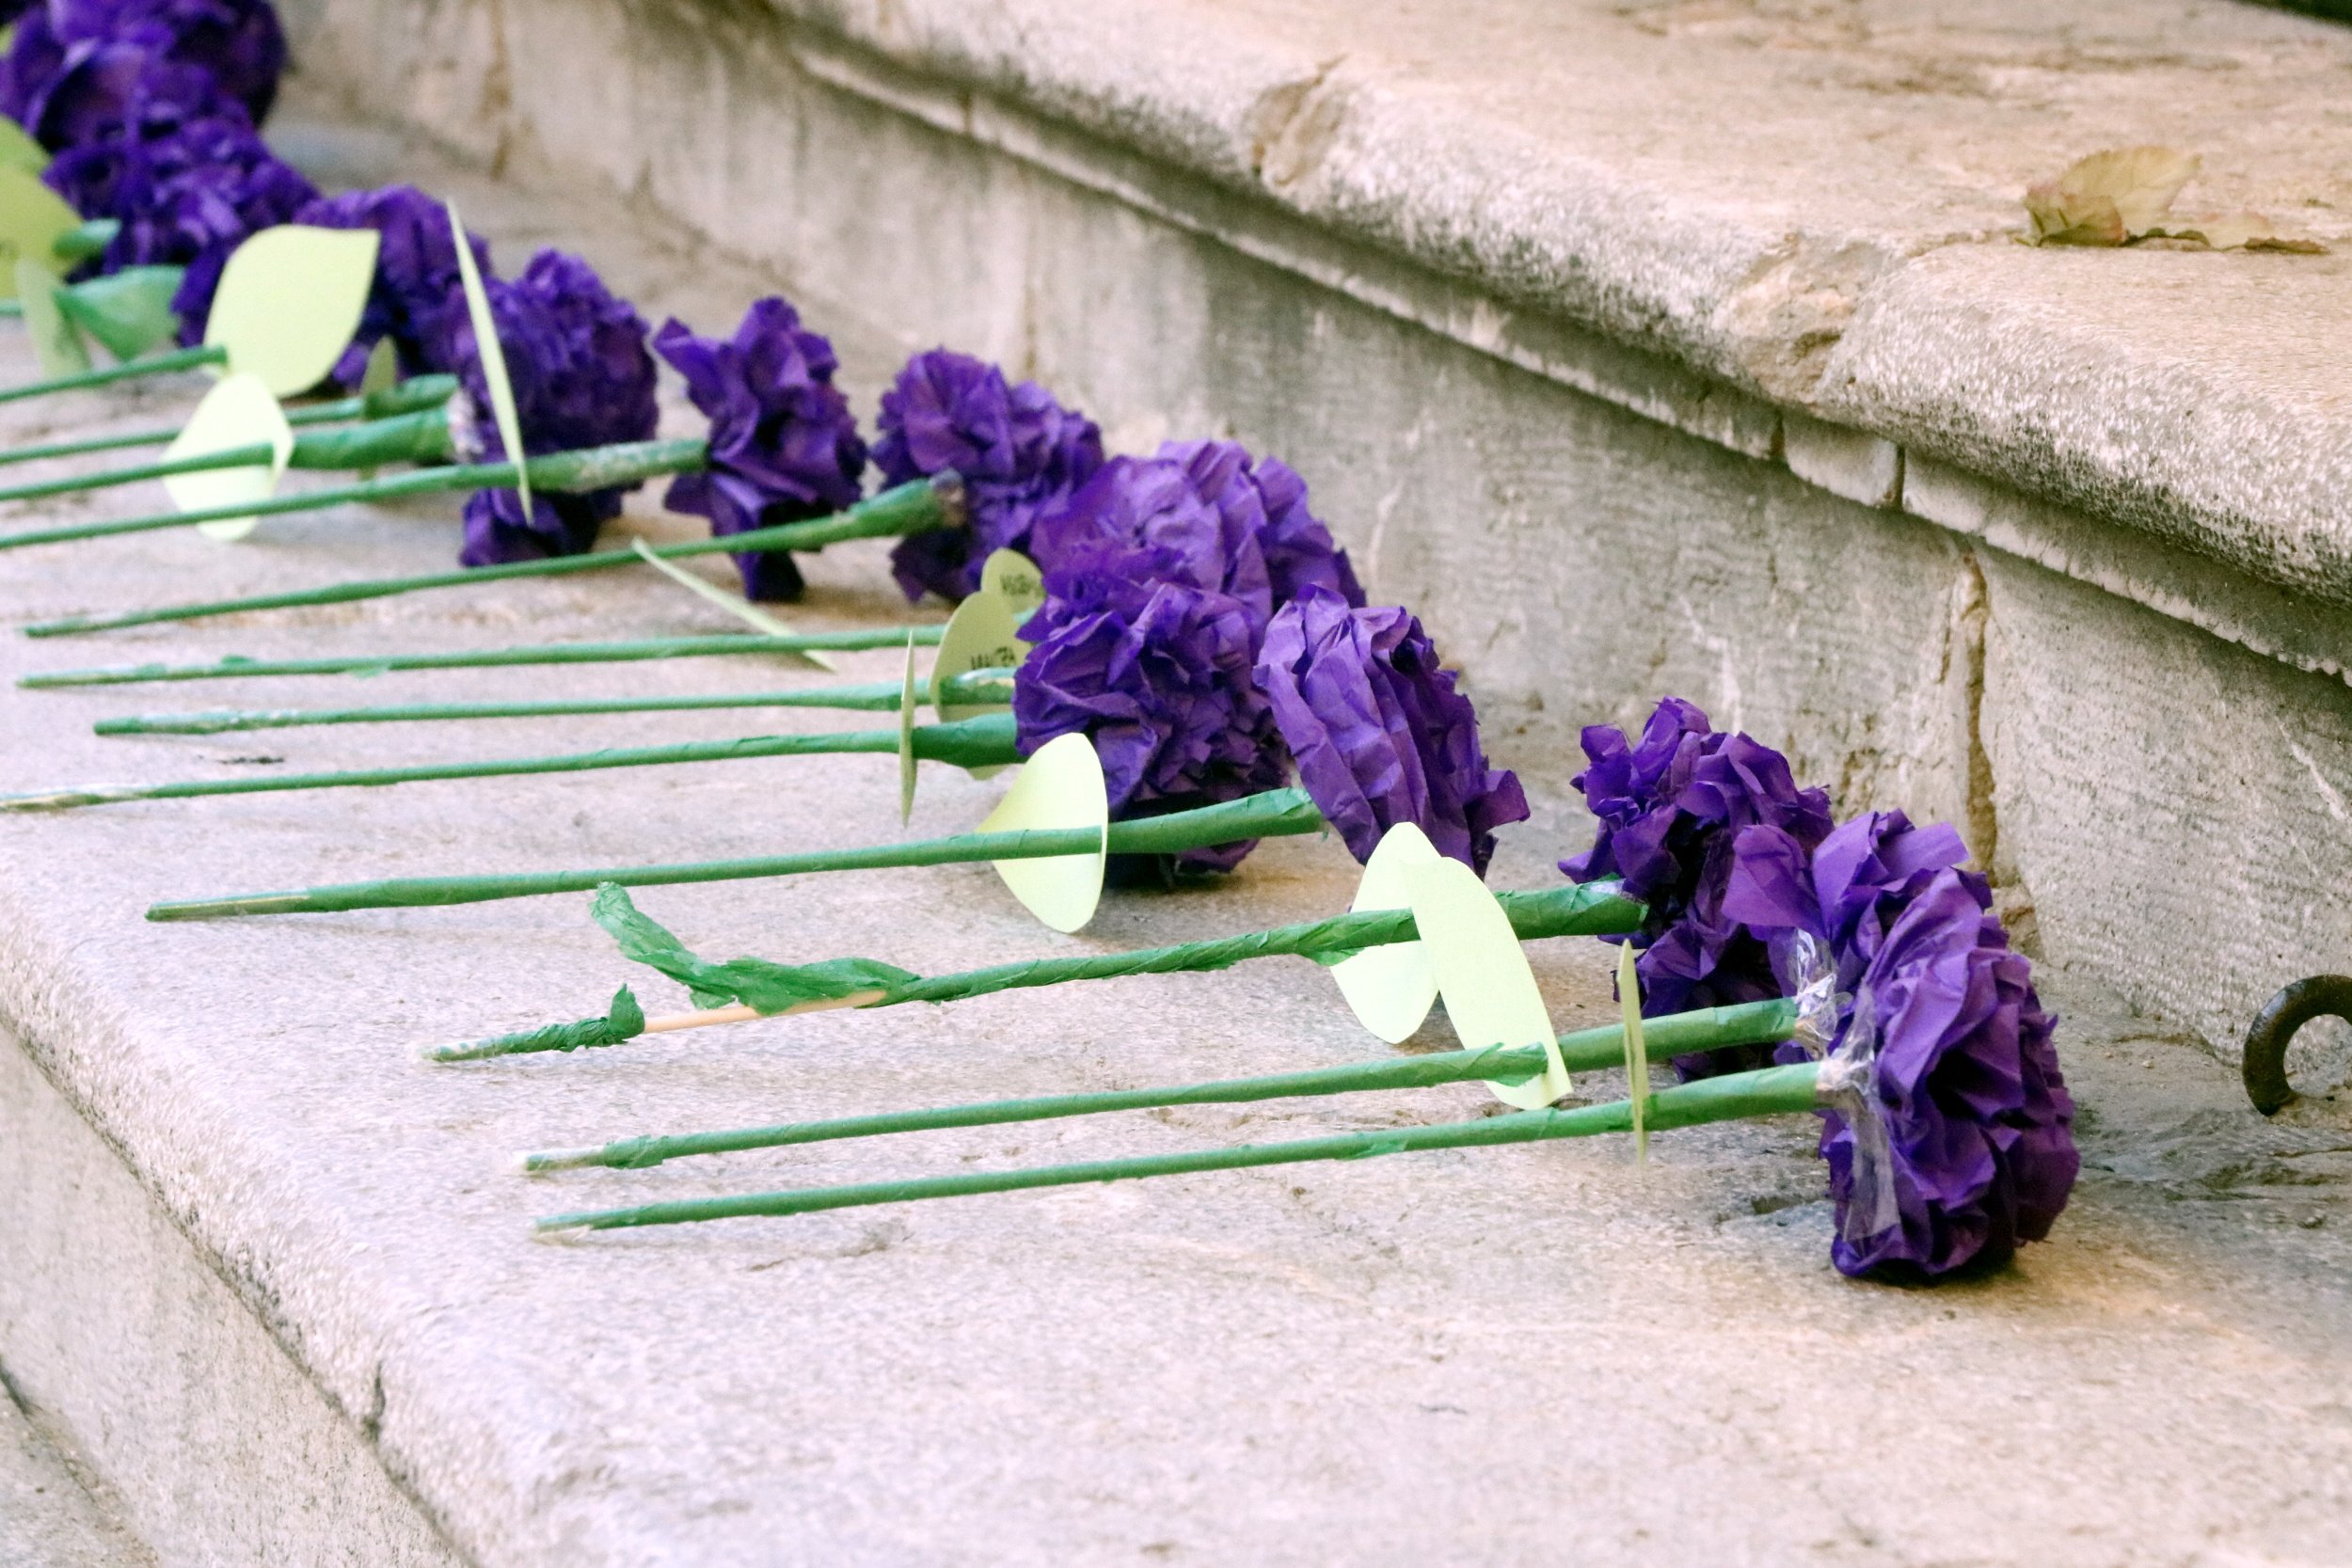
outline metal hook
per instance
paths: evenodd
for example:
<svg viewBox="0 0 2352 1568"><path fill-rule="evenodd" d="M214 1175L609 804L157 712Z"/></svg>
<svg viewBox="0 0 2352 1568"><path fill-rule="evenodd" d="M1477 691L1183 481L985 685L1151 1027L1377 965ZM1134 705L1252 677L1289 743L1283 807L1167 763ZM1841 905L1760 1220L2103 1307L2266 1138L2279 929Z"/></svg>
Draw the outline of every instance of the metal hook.
<svg viewBox="0 0 2352 1568"><path fill-rule="evenodd" d="M2284 1055L2294 1036L2303 1025L2319 1017L2333 1016L2352 1023L2352 975L2315 975L2293 982L2277 993L2256 1016L2245 1038L2241 1077L2252 1105L2264 1116L2273 1115L2297 1096L2285 1073Z"/></svg>

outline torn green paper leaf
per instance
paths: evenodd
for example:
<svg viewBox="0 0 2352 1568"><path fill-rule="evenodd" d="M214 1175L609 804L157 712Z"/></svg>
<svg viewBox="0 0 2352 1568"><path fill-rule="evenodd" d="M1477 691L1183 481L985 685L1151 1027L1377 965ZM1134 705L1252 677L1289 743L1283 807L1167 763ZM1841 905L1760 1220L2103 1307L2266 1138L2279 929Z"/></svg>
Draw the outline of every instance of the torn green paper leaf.
<svg viewBox="0 0 2352 1568"><path fill-rule="evenodd" d="M748 957L717 963L694 956L668 930L637 910L621 885L607 882L597 889L593 905L594 919L618 942L623 955L687 986L697 1005L707 1008L737 1003L771 1015L814 1002L831 1001L866 991L885 991L917 980L912 973L867 958L842 958L807 966L787 966Z"/></svg>

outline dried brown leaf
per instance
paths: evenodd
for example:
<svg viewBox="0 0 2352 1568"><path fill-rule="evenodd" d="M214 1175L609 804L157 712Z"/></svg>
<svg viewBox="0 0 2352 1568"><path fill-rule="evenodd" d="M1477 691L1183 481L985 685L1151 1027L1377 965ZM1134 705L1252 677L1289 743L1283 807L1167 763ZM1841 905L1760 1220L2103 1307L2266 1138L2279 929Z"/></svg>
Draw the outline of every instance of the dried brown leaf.
<svg viewBox="0 0 2352 1568"><path fill-rule="evenodd" d="M2235 249L2316 254L2327 254L2327 247L2322 242L2296 234L2257 212L2243 210L2233 213L2188 217L2173 221L2166 228L2151 231L2153 236L2199 242L2216 250Z"/></svg>
<svg viewBox="0 0 2352 1568"><path fill-rule="evenodd" d="M2117 245L2157 229L2177 194L2199 168L2198 157L2167 148L2149 146L2099 151L2076 162L2057 178L2031 185L2025 197L2036 244Z"/></svg>

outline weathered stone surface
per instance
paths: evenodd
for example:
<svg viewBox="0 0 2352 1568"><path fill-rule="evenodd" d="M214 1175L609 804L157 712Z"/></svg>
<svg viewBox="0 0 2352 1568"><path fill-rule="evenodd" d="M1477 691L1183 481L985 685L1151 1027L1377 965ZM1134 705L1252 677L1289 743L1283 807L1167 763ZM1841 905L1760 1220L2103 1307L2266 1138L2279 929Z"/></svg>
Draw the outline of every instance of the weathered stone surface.
<svg viewBox="0 0 2352 1568"><path fill-rule="evenodd" d="M2055 253L2013 245L2023 188L2095 148L2166 140L2204 157L2183 210L2259 207L2319 237L2352 241L2352 126L2341 116L2352 36L2328 24L2233 5L1940 6L1891 0L1824 8L1746 4L1284 5L1222 0L1069 7L1047 0L779 0L767 5L470 3L295 8L313 72L370 108L422 125L474 154L590 176L639 196L739 253L780 261L814 285L843 266L882 288L930 247L987 277L998 328L1077 308L1066 292L1020 292L1033 237L1008 203L1031 176L997 166L911 191L903 150L849 105L880 105L1181 225L1483 348L1577 326L1665 355L1717 381L1862 427L2180 539L2270 579L2352 603L2352 414L2330 370L2352 353L2351 258Z"/></svg>
<svg viewBox="0 0 2352 1568"><path fill-rule="evenodd" d="M149 899L386 873L733 855L896 835L886 762L848 757L0 817L0 1016L39 1066L1 1069L0 1256L49 1259L0 1287L0 1351L48 1411L180 1534L168 1560L431 1561L419 1517L474 1564L1570 1560L2124 1563L2328 1560L2352 1497L2343 1306L2352 1280L2344 1100L2265 1125L2193 1040L2056 977L2091 1168L2058 1235L2007 1275L1931 1293L1852 1286L1826 1268L1828 1217L1804 1117L1660 1138L1645 1172L1613 1144L1406 1159L536 1244L529 1215L592 1203L1168 1149L1476 1114L1472 1089L1004 1129L525 1181L505 1169L513 1150L784 1117L1216 1076L1374 1054L1303 962L884 1015L820 1015L557 1059L429 1069L413 1047L590 1011L625 974L577 899L177 927L139 922ZM1589 829L1559 794L1561 732L1685 680L1861 801L1966 791L1912 735L1953 732L2011 686L1998 640L2010 617L2038 639L2052 578L1986 562L1917 517L1866 507L1346 306L1276 436L1305 443L1352 362L1428 374L1467 412L1392 467L1375 442L1420 416L1357 430L1364 463L1310 474L1360 549L1380 519L1360 491L1426 465L1492 502L1431 515L1502 552L1485 586L1439 576L1421 524L1379 535L1380 580L1429 576L1432 624L1481 673L1586 686L1495 741L1537 777L1538 820L1507 835L1494 880L1535 886ZM807 678L728 660L636 667L11 694L0 787L501 754L827 723L713 715L100 740L94 717L204 705L761 688ZM1338 908L1354 876L1335 844L1268 845L1230 885L1168 897L1122 894L1084 938L1054 939L1016 917L983 868L649 891L644 905L702 949L802 958L857 952L925 969L1212 934ZM718 629L699 603L636 578L538 583L66 641L0 641L0 678L62 664ZM453 548L453 506L271 524L236 550L176 536L0 554L0 599L12 618L433 565ZM714 324L760 280L631 233L611 209L490 187L376 139L286 125L280 137L330 177L400 168L456 193L509 256L542 236L580 243L644 307ZM1539 480L1688 516L1688 555L1646 587L1516 508ZM814 561L808 626L874 623L901 613L870 545ZM1563 1026L1609 1017L1603 949L1555 942L1533 953ZM9 413L0 440L88 411L152 420L187 388ZM903 340L848 314L834 321L865 406ZM930 775L914 830L968 825L1001 787ZM1994 800L2033 768L2089 764L1994 728ZM155 1206L132 1205L43 1084L84 1115ZM2064 719L2061 698L2019 687L2001 711ZM1466 443L1491 420L1516 467L1485 467ZM2251 657L2195 634L2241 695ZM144 1301L167 1331L126 1344ZM1610 655L1613 612L1644 640Z"/></svg>
<svg viewBox="0 0 2352 1568"><path fill-rule="evenodd" d="M0 1398L0 1568L145 1568L152 1558L92 1498L63 1456L42 1435L14 1396Z"/></svg>

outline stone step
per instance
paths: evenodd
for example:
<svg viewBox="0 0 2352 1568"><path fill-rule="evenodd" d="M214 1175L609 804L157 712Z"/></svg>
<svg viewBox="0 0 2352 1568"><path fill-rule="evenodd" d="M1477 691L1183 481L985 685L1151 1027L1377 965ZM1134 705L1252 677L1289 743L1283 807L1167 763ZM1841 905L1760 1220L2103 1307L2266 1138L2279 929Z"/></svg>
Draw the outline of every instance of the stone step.
<svg viewBox="0 0 2352 1568"><path fill-rule="evenodd" d="M525 1182L510 1154L638 1132L1330 1064L1375 1054L1311 965L1279 963L888 1015L828 1014L571 1057L428 1069L416 1047L586 1013L628 974L576 900L164 927L138 919L151 899L381 874L739 855L899 833L889 770L850 757L0 817L0 1363L164 1562L546 1565L984 1562L1875 1561L2328 1561L2352 1502L2343 1304L2352 1292L2352 1101L2314 1099L2267 1124L2196 1037L2328 940L2332 838L2312 781L2345 780L2337 682L2217 638L2192 616L2325 601L2237 563L2167 608L2124 590L2205 559L1994 464L1931 468L1914 448L1673 335L1526 308L1487 281L1203 174L1183 122L1054 86L1178 38L1156 91L1248 109L1271 80L1249 45L1329 14L1210 8L959 11L995 56L946 48L946 9L795 10L453 3L303 11L304 87L271 136L329 183L410 179L457 197L511 266L534 243L576 245L645 309L715 328L764 287L787 287L836 338L863 408L907 349L946 340L1006 355L1105 417L1121 445L1228 428L1298 463L1380 588L1418 604L1475 678L1504 759L1531 773L1537 818L1505 838L1495 883L1538 887L1590 829L1565 793L1575 727L1684 689L1781 743L1851 807L1880 800L1958 816L2041 920L2088 1169L2057 1235L2001 1276L1937 1292L1861 1288L1834 1276L1811 1117L1676 1133L1638 1170L1614 1144L1408 1158L541 1244L526 1221L559 1207L1192 1148L1475 1115L1474 1089L961 1132ZM698 949L805 958L858 952L921 970L1224 933L1341 908L1355 869L1333 843L1270 844L1227 886L1114 898L1083 938L1043 935L977 869L655 891L643 902ZM0 789L642 744L643 719L111 741L90 721L165 706L516 695L511 672L320 685L8 693ZM501 588L56 644L0 639L0 676L70 664L725 629L651 574ZM188 537L0 554L11 619L444 564L455 533L447 505L272 524L233 551ZM870 546L815 558L806 626L866 625L902 613ZM1625 21L1667 29L1674 50L1579 66L1654 85L1682 54L1806 57L1679 7ZM690 691L773 684L777 673L689 664L531 674L531 692ZM1563 1027L1609 1019L1608 953L1587 942L1531 950ZM189 388L0 412L0 442L92 417L151 423ZM2154 700L2170 728L2223 726L2169 768L2115 768ZM914 831L968 826L996 787L927 776ZM1307 91L1267 122L1278 170L1322 135ZM2286 722L2310 768L2282 782L2248 762ZM2096 36L2052 56L2070 75L2122 70ZM1927 495L1974 499L1974 532L1919 514ZM2096 972L2169 1006L2187 1023L2137 1016ZM689 739L761 726L693 715L660 732ZM1549 55L1491 50L1495 87ZM22 341L0 334L0 384L28 374ZM455 166L413 140L425 119L463 151ZM633 526L682 530L640 495ZM1728 321L1717 347L1772 339Z"/></svg>
<svg viewBox="0 0 2352 1568"><path fill-rule="evenodd" d="M1633 718L1671 689L1781 748L1851 810L1892 804L1959 824L2044 950L2229 1052L2261 999L2352 943L2352 410L2340 392L2352 336L2352 140L2339 109L2352 31L2238 5L2000 2L1960 14L1484 1L1470 6L919 0L842 5L461 0L299 9L298 41L314 88L511 170L622 192L648 223L783 274L822 322L906 349L944 341L1003 357L1101 417L1118 444L1227 431L1297 466L1380 595L1414 603L1488 703L1527 726L1507 760L1565 786L1581 723ZM2337 245L2327 257L2034 249L2015 244L2024 187L2096 147L2161 139L2204 156L2185 205L2267 208Z"/></svg>

